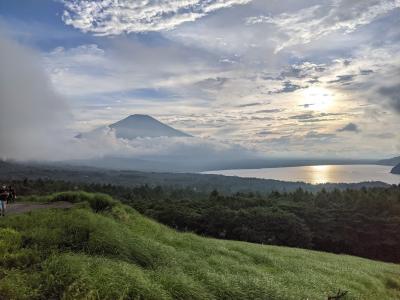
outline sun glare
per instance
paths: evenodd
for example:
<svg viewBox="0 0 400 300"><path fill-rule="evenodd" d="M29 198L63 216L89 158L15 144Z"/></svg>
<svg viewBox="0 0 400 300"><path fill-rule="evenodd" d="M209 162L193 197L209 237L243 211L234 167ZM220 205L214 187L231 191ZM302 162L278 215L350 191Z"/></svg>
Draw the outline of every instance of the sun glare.
<svg viewBox="0 0 400 300"><path fill-rule="evenodd" d="M333 106L334 102L334 96L333 92L325 88L319 87L311 87L302 91L302 93L300 101L300 105L313 110L322 111L327 111Z"/></svg>
<svg viewBox="0 0 400 300"><path fill-rule="evenodd" d="M325 183L329 182L330 176L330 174L332 170L332 166L328 165L317 165L315 166L310 166L311 172L312 183L314 184L318 184Z"/></svg>

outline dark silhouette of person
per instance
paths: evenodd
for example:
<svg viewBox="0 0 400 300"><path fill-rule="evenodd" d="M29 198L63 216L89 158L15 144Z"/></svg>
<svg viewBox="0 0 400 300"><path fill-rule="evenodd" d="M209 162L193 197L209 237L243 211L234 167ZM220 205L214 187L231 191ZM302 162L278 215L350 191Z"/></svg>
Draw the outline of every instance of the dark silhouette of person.
<svg viewBox="0 0 400 300"><path fill-rule="evenodd" d="M9 187L8 185L8 189L7 192L8 190L7 204L13 202L16 198L16 193L14 188L10 185Z"/></svg>
<svg viewBox="0 0 400 300"><path fill-rule="evenodd" d="M8 197L9 194L8 193L6 186L2 186L0 190L0 203L1 215L4 216L5 216L5 212L6 204Z"/></svg>

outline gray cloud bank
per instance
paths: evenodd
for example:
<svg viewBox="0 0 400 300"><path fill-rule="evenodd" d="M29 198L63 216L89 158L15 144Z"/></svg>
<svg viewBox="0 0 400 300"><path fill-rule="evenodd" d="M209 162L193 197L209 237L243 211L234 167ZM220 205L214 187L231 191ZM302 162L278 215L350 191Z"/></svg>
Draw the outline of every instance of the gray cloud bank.
<svg viewBox="0 0 400 300"><path fill-rule="evenodd" d="M360 130L357 124L353 123L350 123L344 126L344 127L337 130L339 132L359 132Z"/></svg>
<svg viewBox="0 0 400 300"><path fill-rule="evenodd" d="M380 88L378 92L383 96L388 98L389 100L389 105L399 113L400 113L400 81L397 85L393 86L384 87Z"/></svg>

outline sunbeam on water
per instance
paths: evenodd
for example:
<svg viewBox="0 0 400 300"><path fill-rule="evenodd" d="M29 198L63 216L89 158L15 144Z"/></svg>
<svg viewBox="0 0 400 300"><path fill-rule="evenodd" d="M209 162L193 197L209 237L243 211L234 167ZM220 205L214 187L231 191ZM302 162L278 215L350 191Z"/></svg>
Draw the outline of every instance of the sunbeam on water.
<svg viewBox="0 0 400 300"><path fill-rule="evenodd" d="M316 166L287 167L277 168L249 169L233 170L226 170L207 172L207 174L217 174L229 176L235 176L253 178L271 179L285 181L299 182L299 181L313 184L330 183L352 183L372 181L379 181L391 184L400 184L400 175L390 174L391 166L367 165L318 165Z"/></svg>
<svg viewBox="0 0 400 300"><path fill-rule="evenodd" d="M311 179L312 177L311 182L314 183L323 183L332 182L332 180L329 176L333 173L336 166L328 165L321 165L319 166L313 166L307 167L310 169Z"/></svg>

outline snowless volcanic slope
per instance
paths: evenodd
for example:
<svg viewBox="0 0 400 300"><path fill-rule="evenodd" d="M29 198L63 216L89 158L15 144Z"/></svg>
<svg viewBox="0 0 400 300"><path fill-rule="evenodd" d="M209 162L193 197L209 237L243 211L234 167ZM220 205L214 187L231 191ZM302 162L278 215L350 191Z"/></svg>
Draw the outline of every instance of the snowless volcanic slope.
<svg viewBox="0 0 400 300"><path fill-rule="evenodd" d="M162 136L173 137L186 137L191 136L185 133L175 129L157 120L150 116L146 115L132 115L122 120L110 125L109 127L115 130L117 138L133 139L139 137L158 137Z"/></svg>

